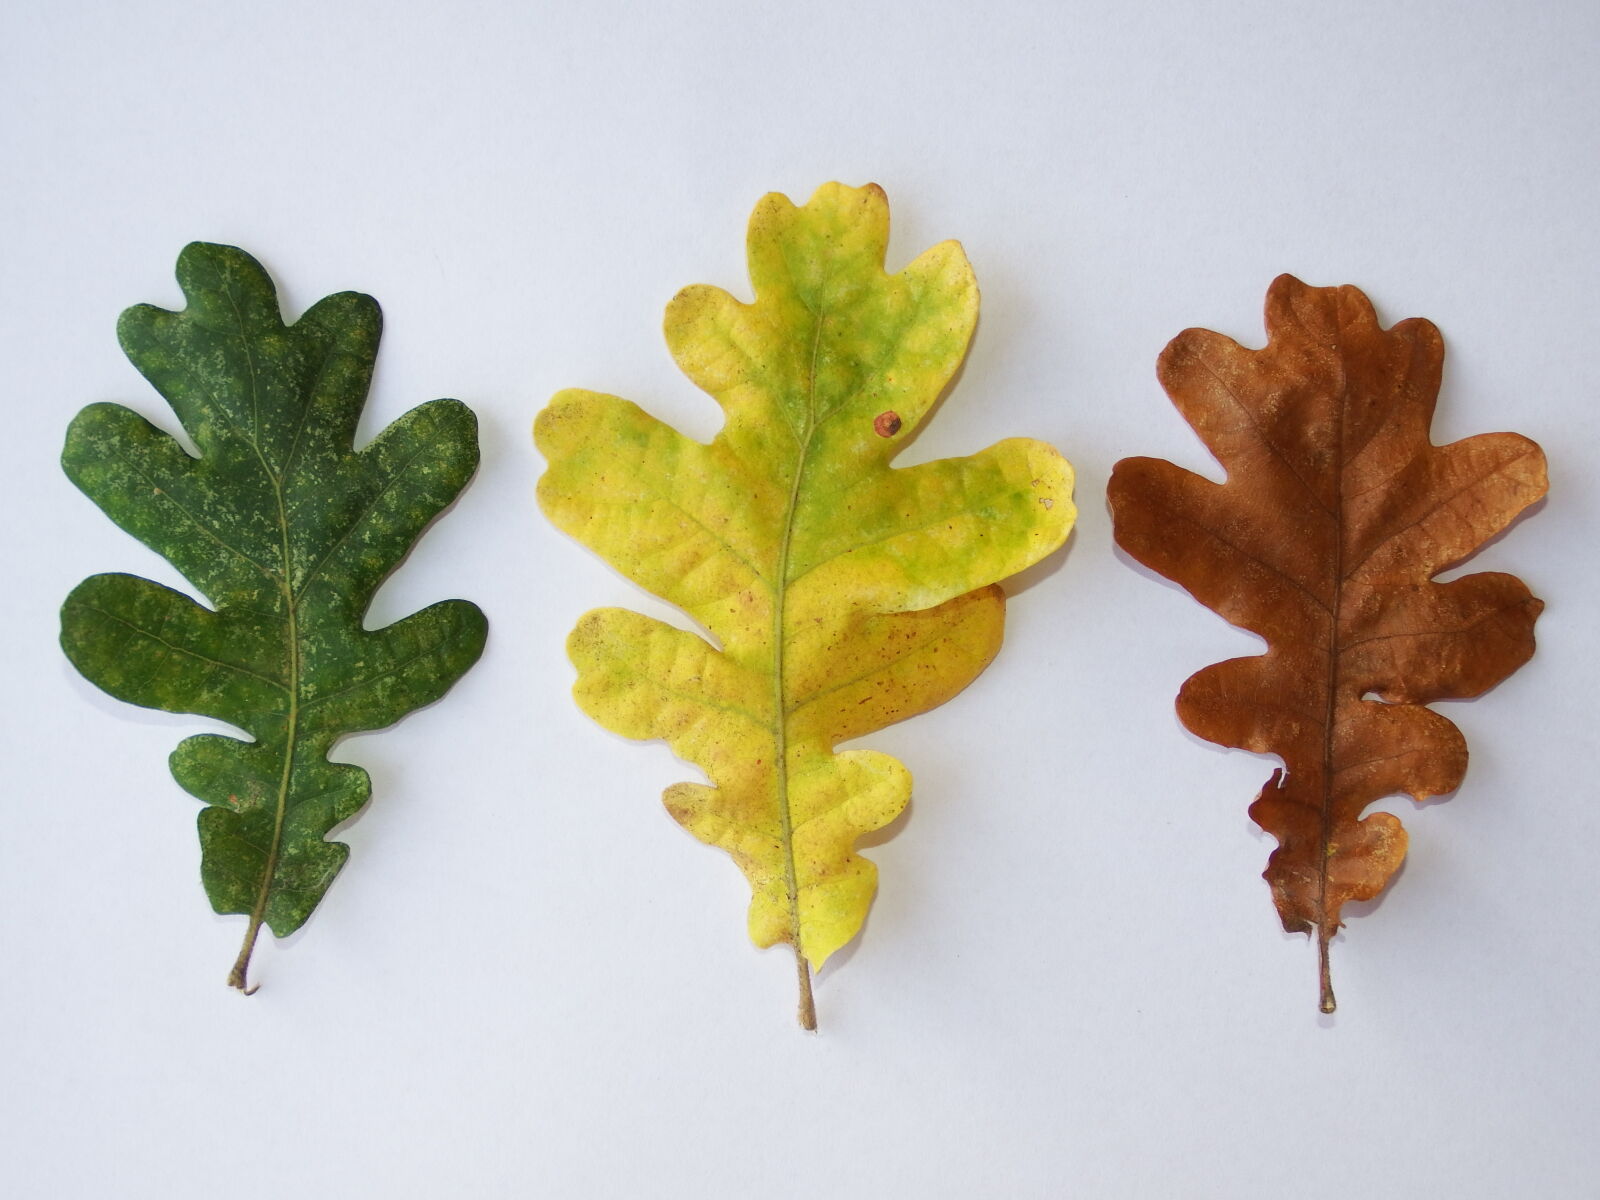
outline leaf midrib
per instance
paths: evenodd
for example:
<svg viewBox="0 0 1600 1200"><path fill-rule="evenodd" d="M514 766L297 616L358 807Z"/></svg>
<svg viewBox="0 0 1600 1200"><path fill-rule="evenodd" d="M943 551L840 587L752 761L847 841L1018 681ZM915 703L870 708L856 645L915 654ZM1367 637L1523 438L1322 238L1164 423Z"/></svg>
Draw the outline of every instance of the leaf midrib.
<svg viewBox="0 0 1600 1200"><path fill-rule="evenodd" d="M281 578L279 582L284 597L289 668L287 680L288 708L285 726L283 760L274 811L273 828L261 880L240 953L229 981L248 994L246 975L251 954L263 922L280 856L288 799L299 734L299 715L302 685L298 601L293 584L292 553L283 477L271 467L259 443L259 378L249 332L234 289L225 284L222 289L234 311L239 338L249 372L251 397L252 429L248 441L273 487L280 539Z"/></svg>
<svg viewBox="0 0 1600 1200"><path fill-rule="evenodd" d="M800 1021L805 1028L815 1028L814 1004L811 993L808 962L803 945L793 822L788 789L788 720L785 677L787 575L799 502L812 440L816 429L816 389L817 367L826 313L820 306L816 314L806 380L806 427L803 435L797 439L797 459L779 538L777 566L775 571L771 643L773 689L772 712L776 782L791 937L800 989Z"/></svg>
<svg viewBox="0 0 1600 1200"><path fill-rule="evenodd" d="M1343 325L1334 321L1332 356L1338 372L1338 384L1334 392L1335 417L1334 492L1330 514L1333 521L1333 590L1328 609L1329 626L1321 774L1321 804L1317 872L1318 885L1316 907L1320 994L1319 1006L1324 1013L1334 1012L1336 1005L1331 983L1329 958L1328 897L1330 878L1330 855L1333 844L1335 794L1338 771L1335 766L1335 721L1343 685L1343 649L1340 641L1343 630L1342 597L1347 578L1344 562L1347 515L1344 496L1345 475L1348 465L1345 455L1350 382L1343 351Z"/></svg>

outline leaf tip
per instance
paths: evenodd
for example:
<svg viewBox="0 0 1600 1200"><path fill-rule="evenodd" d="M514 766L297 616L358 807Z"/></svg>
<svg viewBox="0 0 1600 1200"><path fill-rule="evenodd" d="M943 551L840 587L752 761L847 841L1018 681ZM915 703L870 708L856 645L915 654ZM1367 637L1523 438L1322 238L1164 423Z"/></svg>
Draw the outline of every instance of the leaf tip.
<svg viewBox="0 0 1600 1200"><path fill-rule="evenodd" d="M178 256L176 267L177 279L186 294L192 296L197 292L216 290L220 283L236 279L258 288L263 286L274 295L276 290L260 260L241 248L231 244L194 241L184 246Z"/></svg>

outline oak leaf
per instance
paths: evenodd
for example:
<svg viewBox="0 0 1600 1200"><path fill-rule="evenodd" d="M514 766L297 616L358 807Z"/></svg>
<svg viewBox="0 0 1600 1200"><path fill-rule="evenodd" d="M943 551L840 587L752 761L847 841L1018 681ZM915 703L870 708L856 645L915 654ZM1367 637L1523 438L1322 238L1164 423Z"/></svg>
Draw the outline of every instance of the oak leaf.
<svg viewBox="0 0 1600 1200"><path fill-rule="evenodd" d="M247 914L250 922L228 983L246 992L249 960L263 923L281 938L303 925L348 857L348 847L324 836L363 807L371 794L367 771L326 757L344 733L382 728L441 696L479 657L487 633L483 613L465 600L445 600L379 630L362 628L373 593L477 468L476 417L458 400L437 400L409 411L358 452L353 444L378 349L382 316L373 298L351 292L328 296L286 327L271 280L253 258L237 248L195 243L183 250L176 270L188 307L177 313L142 304L123 312L117 331L126 355L172 406L200 456L139 415L117 404L92 404L71 423L62 459L66 474L118 525L169 560L215 607L207 608L183 593L130 574L102 574L87 579L68 596L61 613L61 646L82 675L109 694L140 706L213 717L247 731L255 741L208 734L188 738L170 756L178 783L207 805L198 816L204 886L216 912Z"/></svg>
<svg viewBox="0 0 1600 1200"><path fill-rule="evenodd" d="M709 445L689 439L622 398L575 390L559 393L536 421L536 441L550 464L538 490L544 513L631 579L682 608L719 643L620 608L584 615L569 641L579 706L603 726L634 739L663 739L706 772L713 786L685 783L666 790L666 808L695 836L732 854L752 886L749 932L759 946L788 942L795 950L803 1026L815 1028L809 973L857 934L876 888L876 868L852 850L858 837L891 823L907 804L912 784L907 768L883 753L833 747L935 706L955 695L984 669L1000 645L1005 601L999 582L1060 546L1073 520L1070 467L1054 449L1033 440L1009 439L971 456L898 469L890 467L964 358L979 310L976 283L959 244L942 242L895 276L884 273L889 211L882 190L828 184L801 208L773 193L757 204L746 243L756 300L746 305L716 287L687 287L667 307L664 334L681 369L723 407L727 422Z"/></svg>
<svg viewBox="0 0 1600 1200"><path fill-rule="evenodd" d="M1367 298L1354 287L1314 288L1283 275L1269 289L1266 306L1267 347L1253 352L1210 330L1187 329L1160 357L1158 376L1176 406L1228 472L1219 485L1161 460L1134 458L1117 464L1108 490L1117 541L1133 558L1182 585L1219 615L1267 640L1268 652L1207 667L1186 681L1176 702L1180 719L1195 734L1222 745L1278 755L1282 760L1249 812L1279 843L1265 872L1285 929L1318 936L1322 1011L1334 1011L1327 952L1345 901L1375 897L1400 866L1408 838L1395 816L1362 811L1379 798L1404 791L1419 801L1456 789L1467 765L1467 748L1456 726L1424 705L1437 699L1475 697L1529 659L1540 602L1510 574L1481 573L1438 584L1432 577L1465 558L1546 493L1545 459L1535 443L1512 433L1485 434L1438 447L1428 441L1444 355L1440 335L1430 322L1414 318L1383 330Z"/></svg>

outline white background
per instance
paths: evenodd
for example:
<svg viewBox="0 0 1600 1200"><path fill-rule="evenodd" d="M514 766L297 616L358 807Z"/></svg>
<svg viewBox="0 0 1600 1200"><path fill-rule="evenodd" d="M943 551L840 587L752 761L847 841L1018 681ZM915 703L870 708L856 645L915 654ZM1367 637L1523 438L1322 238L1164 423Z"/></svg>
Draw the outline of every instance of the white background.
<svg viewBox="0 0 1600 1200"><path fill-rule="evenodd" d="M29 2L7 6L0 33L4 586L4 820L0 828L0 1190L14 1197L1492 1197L1597 1195L1596 734L1596 344L1600 337L1600 9L1592 3L1070 5L274 3L270 5ZM674 825L656 796L694 769L595 727L571 705L563 638L582 610L607 603L664 611L537 515L529 422L553 390L576 384L627 395L704 438L716 411L673 367L658 333L662 307L680 285L712 281L745 296L743 223L765 190L802 198L828 179L883 184L894 208L894 267L946 236L963 240L984 291L982 323L964 376L910 457L966 453L1015 433L1051 440L1078 465L1081 520L1067 551L1016 586L1006 645L992 670L946 708L867 739L916 773L912 812L875 850L883 886L864 935L819 981L820 1035L795 1028L790 955L749 946L737 869ZM198 882L195 808L164 765L173 744L206 724L111 702L76 677L54 644L59 600L84 575L119 568L181 582L70 487L54 461L71 414L108 398L169 420L114 342L117 312L136 301L179 307L174 257L193 238L238 243L264 260L291 314L346 287L378 296L388 325L364 437L427 398L456 395L481 415L481 474L376 601L374 623L457 594L480 602L493 626L485 659L441 704L337 751L372 771L375 801L344 833L352 860L304 931L257 951L253 1000L223 986L245 922L211 915ZM1204 324L1259 346L1265 286L1280 272L1366 288L1385 320L1430 316L1450 348L1436 441L1513 428L1549 449L1552 498L1471 564L1518 573L1548 602L1533 663L1479 701L1440 706L1467 734L1473 767L1449 803L1390 802L1413 838L1408 866L1333 947L1338 1016L1317 1016L1314 946L1280 931L1260 872L1272 843L1245 816L1272 763L1197 741L1177 725L1171 700L1190 671L1260 645L1113 551L1103 486L1118 457L1150 453L1216 473L1153 379L1155 355L1183 327Z"/></svg>

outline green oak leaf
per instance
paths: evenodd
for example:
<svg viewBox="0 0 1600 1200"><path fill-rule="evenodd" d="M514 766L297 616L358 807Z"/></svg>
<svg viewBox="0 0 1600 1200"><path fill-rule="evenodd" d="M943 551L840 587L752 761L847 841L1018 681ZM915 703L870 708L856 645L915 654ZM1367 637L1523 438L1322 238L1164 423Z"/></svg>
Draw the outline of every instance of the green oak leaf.
<svg viewBox="0 0 1600 1200"><path fill-rule="evenodd" d="M215 607L136 575L102 573L83 581L63 603L61 644L85 678L116 698L150 708L215 717L246 731L254 741L210 734L189 737L170 756L177 782L207 805L198 817L204 887L216 912L248 914L249 926L228 983L246 992L249 960L262 924L284 937L305 923L349 855L348 847L324 836L363 807L371 794L366 770L326 758L340 735L384 727L440 697L480 657L486 634L485 616L469 601L444 600L378 631L362 628L374 591L475 472L478 460L475 414L456 400L436 400L409 411L360 451L353 447L380 340L381 313L372 297L346 291L321 300L292 325L283 324L273 283L256 260L237 248L196 243L181 252L176 273L188 304L180 313L140 304L121 315L118 338L129 359L169 403L200 454L192 457L173 437L123 406L101 403L83 410L69 428L61 461L67 474L115 523L170 561Z"/></svg>

